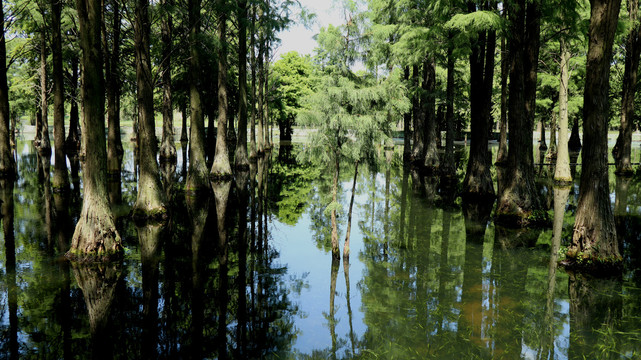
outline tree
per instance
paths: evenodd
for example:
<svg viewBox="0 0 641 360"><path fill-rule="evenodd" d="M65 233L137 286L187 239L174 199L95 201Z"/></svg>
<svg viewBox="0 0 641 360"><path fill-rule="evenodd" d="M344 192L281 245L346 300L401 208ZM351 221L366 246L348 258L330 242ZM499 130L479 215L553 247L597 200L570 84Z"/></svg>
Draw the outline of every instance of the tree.
<svg viewBox="0 0 641 360"><path fill-rule="evenodd" d="M610 204L608 171L607 140L609 103L608 99L609 85L609 71L615 32L619 13L621 0L590 0L591 8L585 89L583 118L584 124L582 160L583 165L579 189L579 196L572 242L566 256L573 263L577 265L592 263L597 267L618 267L622 260L619 250L613 213Z"/></svg>
<svg viewBox="0 0 641 360"><path fill-rule="evenodd" d="M157 152L153 100L153 80L151 71L150 38L151 26L149 18L149 0L138 0L136 4L134 28L137 88L139 113L139 140L140 172L138 180L138 187L137 198L133 212L135 217L156 218L163 216L166 212L164 195L161 184L158 163L156 159Z"/></svg>
<svg viewBox="0 0 641 360"><path fill-rule="evenodd" d="M102 70L102 50L100 38L101 5L99 0L77 0L76 4L80 28L80 42L83 53L82 62L84 72L82 86L83 122L83 142L87 148L83 173L84 196L82 210L73 235L71 247L67 255L72 258L92 257L99 259L112 256L122 251L121 239L116 229L113 215L108 202L106 180L106 155L104 117L104 80Z"/></svg>
<svg viewBox="0 0 641 360"><path fill-rule="evenodd" d="M121 102L122 74L120 70L122 39L121 41L122 13L122 9L119 1L110 1L110 13L105 8L103 17L106 23L108 14L112 16L111 27L108 34L106 26L108 24L103 24L103 37L105 56L107 107L108 137L107 158L108 174L115 177L119 177L122 165L122 158L124 153L122 144L120 120Z"/></svg>
<svg viewBox="0 0 641 360"><path fill-rule="evenodd" d="M12 155L10 142L11 136L9 123L10 119L9 96L9 90L7 80L7 71L5 58L7 58L6 49L4 11L4 4L0 0L0 59L4 59L0 63L0 177L10 177L15 175L15 162Z"/></svg>
<svg viewBox="0 0 641 360"><path fill-rule="evenodd" d="M632 136L634 113L634 104L637 87L637 82L639 63L641 56L641 23L639 17L639 4L638 0L626 0L631 28L625 43L625 65L623 79L623 84L621 106L621 119L619 129L619 134L615 146L612 151L615 161L617 174L624 175L632 175L631 158Z"/></svg>
<svg viewBox="0 0 641 360"><path fill-rule="evenodd" d="M249 170L249 164L247 146L247 122L248 118L247 103L247 33L248 11L246 0L242 0L238 2L237 11L237 18L239 30L238 37L239 41L238 48L238 60L239 74L238 78L239 90L238 129L238 139L234 156L236 168L242 170Z"/></svg>
<svg viewBox="0 0 641 360"><path fill-rule="evenodd" d="M214 161L210 173L210 178L222 179L226 179L232 176L227 143L228 103L227 64L227 45L226 41L227 25L227 18L226 13L227 11L226 0L220 0L217 2L218 8L218 90L218 118L216 140L216 148ZM209 131L213 131L210 127Z"/></svg>
<svg viewBox="0 0 641 360"><path fill-rule="evenodd" d="M162 144L160 148L160 156L161 160L169 162L176 162L176 149L174 143L173 116L171 69L171 60L173 48L172 40L173 27L172 12L174 4L173 0L164 0L162 4L163 6L163 16L161 28L162 35L163 49L161 67L163 91L163 103L162 107L163 121Z"/></svg>
<svg viewBox="0 0 641 360"><path fill-rule="evenodd" d="M189 16L189 50L190 48L189 68L190 118L189 167L186 188L187 191L196 191L204 189L208 186L207 175L207 171L205 159L205 141L204 122L201 104L200 90L201 74L199 47L201 19L200 13L201 9L201 0L188 0Z"/></svg>
<svg viewBox="0 0 641 360"><path fill-rule="evenodd" d="M511 62L509 84L508 115L510 145L508 151L507 173L505 177L505 183L500 185L501 189L497 210L497 220L521 226L527 225L535 212L542 210L542 203L534 181L533 138L533 131L540 35L540 0L531 1L519 0L514 3L510 3L507 10L510 23L509 29L511 37L509 41L510 57Z"/></svg>
<svg viewBox="0 0 641 360"><path fill-rule="evenodd" d="M69 184L68 180L65 153L64 151L65 139L64 116L64 84L62 42L61 30L62 2L59 0L51 0L52 18L52 44L53 66L54 104L54 135L55 157L54 188L61 190L66 190Z"/></svg>

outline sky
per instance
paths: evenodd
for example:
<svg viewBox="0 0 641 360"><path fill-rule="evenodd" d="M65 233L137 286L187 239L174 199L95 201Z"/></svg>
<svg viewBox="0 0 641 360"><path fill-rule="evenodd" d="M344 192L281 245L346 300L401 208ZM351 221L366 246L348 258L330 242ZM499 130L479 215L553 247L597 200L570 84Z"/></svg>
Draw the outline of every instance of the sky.
<svg viewBox="0 0 641 360"><path fill-rule="evenodd" d="M332 0L300 0L300 3L311 12L317 15L316 21L309 30L300 24L295 24L285 31L280 33L281 43L279 47L275 52L274 61L279 60L281 55L291 51L296 51L302 54L312 54L313 50L316 46L316 42L313 38L314 35L319 33L321 27L325 27L330 24L338 25L343 22L341 14Z"/></svg>

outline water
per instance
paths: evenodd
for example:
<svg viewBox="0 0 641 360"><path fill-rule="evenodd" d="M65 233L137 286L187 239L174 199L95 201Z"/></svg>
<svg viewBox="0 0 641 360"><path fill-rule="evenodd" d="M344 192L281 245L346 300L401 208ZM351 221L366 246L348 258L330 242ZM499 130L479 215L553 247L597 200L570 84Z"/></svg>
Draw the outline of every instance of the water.
<svg viewBox="0 0 641 360"><path fill-rule="evenodd" d="M269 160L259 162L247 178L239 178L228 188L216 188L211 196L187 197L179 189L184 177L181 152L170 192L172 196L171 219L165 226L138 226L127 217L136 196L135 163L131 149L126 150L122 180L109 186L126 252L122 262L96 266L73 265L63 260L81 205L81 184L76 178L69 194L54 193L46 160L39 159L28 143L18 144L19 178L15 184L0 183L3 216L0 252L0 358L220 358L315 359L338 358L535 359L636 358L641 349L640 178L622 179L611 176L611 194L626 268L622 277L601 279L567 272L555 266L559 249L570 239L578 191L577 185L564 195L544 186L550 182L540 181L552 218L556 204L562 223L556 237L553 229L508 230L492 224L490 207L464 203L448 196L439 182L403 170L399 152L386 154L375 168L360 166L353 212L350 261L333 261L330 252L331 225L325 209L331 198L331 171L296 163L295 156L300 147L276 149ZM345 233L354 166L343 164L341 169L339 229L341 248ZM464 167L461 162L458 173L462 177Z"/></svg>

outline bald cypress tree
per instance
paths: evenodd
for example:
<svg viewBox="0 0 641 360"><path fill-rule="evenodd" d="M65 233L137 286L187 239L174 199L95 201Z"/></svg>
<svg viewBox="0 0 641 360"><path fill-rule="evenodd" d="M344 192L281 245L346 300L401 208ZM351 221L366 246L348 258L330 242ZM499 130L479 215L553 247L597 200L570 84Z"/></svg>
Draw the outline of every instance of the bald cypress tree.
<svg viewBox="0 0 641 360"><path fill-rule="evenodd" d="M4 19L3 2L0 0L0 59L4 59L0 63L0 177L14 176L15 172L15 162L11 150L10 140L11 138L9 122L10 118L9 97L9 92L7 79L6 58L5 24Z"/></svg>

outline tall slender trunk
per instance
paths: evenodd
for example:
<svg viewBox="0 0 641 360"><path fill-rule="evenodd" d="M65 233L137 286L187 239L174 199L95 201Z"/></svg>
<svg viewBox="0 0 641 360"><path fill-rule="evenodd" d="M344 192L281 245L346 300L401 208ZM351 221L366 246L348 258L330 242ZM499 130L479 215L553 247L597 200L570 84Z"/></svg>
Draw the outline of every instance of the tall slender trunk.
<svg viewBox="0 0 641 360"><path fill-rule="evenodd" d="M205 158L205 138L204 123L200 91L202 74L201 73L199 42L201 22L200 12L201 8L201 0L188 0L189 14L189 23L190 31L189 35L190 51L190 61L189 65L190 81L189 85L190 91L190 104L191 108L190 127L189 160L189 164L188 177L186 187L187 191L195 191L202 190L208 187L209 183L207 179L208 175Z"/></svg>
<svg viewBox="0 0 641 360"><path fill-rule="evenodd" d="M561 55L560 70L561 74L560 78L559 99L559 128L557 154L554 178L556 183L564 184L568 184L572 182L572 176L570 171L569 160L568 135L568 97L569 75L569 62L571 55L568 49L568 44L563 36L560 40L560 51Z"/></svg>
<svg viewBox="0 0 641 360"><path fill-rule="evenodd" d="M424 117L420 116L419 86L419 69L418 65L412 65L412 83L411 87L415 90L412 96L412 106L413 128L412 162L420 164L424 163Z"/></svg>
<svg viewBox="0 0 641 360"><path fill-rule="evenodd" d="M630 21L633 25L626 41L625 50L626 48L621 107L621 119L619 129L619 134L615 146L612 151L615 161L617 174L626 175L630 176L634 172L631 165L632 131L633 126L635 98L637 86L637 79L639 64L641 53L641 24L639 24L639 0L628 0L627 4L630 17Z"/></svg>
<svg viewBox="0 0 641 360"><path fill-rule="evenodd" d="M239 63L239 98L238 121L238 139L235 152L235 168L243 170L249 170L249 164L247 150L247 60L247 25L248 13L246 0L242 0L238 2L238 23L239 31L238 35L239 43L238 59Z"/></svg>
<svg viewBox="0 0 641 360"><path fill-rule="evenodd" d="M104 115L104 79L102 69L102 50L100 38L100 27L101 15L99 0L77 0L76 4L80 28L80 43L83 53L82 61L83 75L82 89L83 119L83 141L86 151L83 172L83 185L84 193L82 210L72 238L72 244L68 256L73 258L86 256L100 259L122 251L121 239L116 229L113 215L109 206L106 182L106 153Z"/></svg>
<svg viewBox="0 0 641 360"><path fill-rule="evenodd" d="M251 17L250 40L251 76L251 121L250 128L251 132L250 137L250 144L249 155L250 159L256 159L257 155L256 132L256 59L255 48L256 26L256 13L255 6L252 6Z"/></svg>
<svg viewBox="0 0 641 360"><path fill-rule="evenodd" d="M187 101L185 100L181 105L181 116L182 120L181 125L181 137L180 139L181 143L187 143L188 141L187 128Z"/></svg>
<svg viewBox="0 0 641 360"><path fill-rule="evenodd" d="M437 171L440 166L440 161L438 152L439 144L437 133L439 130L436 115L436 97L435 93L436 85L436 66L434 57L430 56L424 63L423 75L424 74L422 89L423 88L425 101L422 105L422 113L424 117L425 132L424 139L425 141L424 146L425 152L423 165L425 169L431 172Z"/></svg>
<svg viewBox="0 0 641 360"><path fill-rule="evenodd" d="M215 156L213 164L210 173L210 177L218 179L229 178L232 176L227 141L228 108L227 81L227 42L226 44L227 21L225 5L225 0L219 0L218 31L219 42L218 57L218 117Z"/></svg>
<svg viewBox="0 0 641 360"><path fill-rule="evenodd" d="M550 111L551 115L550 120L550 144L547 150L546 159L552 160L556 159L557 151L557 114L554 110L554 102Z"/></svg>
<svg viewBox="0 0 641 360"><path fill-rule="evenodd" d="M332 201L331 220L331 224L332 228L331 237L332 255L333 259L340 259L340 253L339 251L338 236L337 213L336 208L338 191L338 187L340 170L340 152L335 150L334 157L335 155L334 173L332 191Z"/></svg>
<svg viewBox="0 0 641 360"><path fill-rule="evenodd" d="M533 139L534 110L535 106L537 71L540 36L540 12L538 0L530 1L520 0L508 10L511 23L510 30L512 34L510 45L511 62L509 88L508 113L510 144L508 151L508 164L505 184L501 190L500 196L497 208L497 220L511 225L524 226L531 222L530 215L541 210L543 205L534 180Z"/></svg>
<svg viewBox="0 0 641 360"><path fill-rule="evenodd" d="M122 158L124 153L121 136L120 117L120 98L121 84L119 66L120 62L121 30L121 11L118 1L112 1L113 20L111 34L111 49L107 48L106 33L104 43L106 53L107 89L107 113L108 131L107 168L109 176L119 177L122 165Z"/></svg>
<svg viewBox="0 0 641 360"><path fill-rule="evenodd" d="M356 161L355 165L354 176L349 208L348 213L348 218L347 222L346 235L343 250L343 257L344 261L348 261L349 256L350 252L350 240L352 217L352 213L355 195L355 191L356 187L358 172L359 161Z"/></svg>
<svg viewBox="0 0 641 360"><path fill-rule="evenodd" d="M508 53L509 52L505 36L501 36L501 87L500 110L500 124L499 126L500 130L499 147L496 160L496 164L504 164L507 160L508 149L507 144L507 128L508 120L507 115L508 93L508 80L510 61L510 57Z"/></svg>
<svg viewBox="0 0 641 360"><path fill-rule="evenodd" d="M10 119L9 94L7 79L7 73L6 62L0 61L0 178L14 176L16 171L14 157L13 159L10 142L12 137L10 133ZM0 59L6 59L6 51L5 28L3 5L3 1L0 0Z"/></svg>
<svg viewBox="0 0 641 360"><path fill-rule="evenodd" d="M446 130L445 160L443 162L443 173L451 177L455 175L456 170L454 162L454 91L455 84L454 80L455 64L456 60L453 55L454 45L452 42L454 34L451 30L448 34L450 41L448 45L447 56L447 74L446 97L446 112L445 116Z"/></svg>
<svg viewBox="0 0 641 360"><path fill-rule="evenodd" d="M69 89L70 112L69 115L69 132L65 144L65 151L71 153L77 152L80 148L81 141L79 127L80 124L78 104L78 94L77 90L79 85L78 83L79 77L79 60L77 56L73 55L71 59L71 85Z"/></svg>
<svg viewBox="0 0 641 360"><path fill-rule="evenodd" d="M66 159L64 149L65 136L64 119L64 86L61 23L62 4L60 0L51 0L52 18L52 44L53 66L54 106L54 131L55 161L54 166L56 170L54 173L53 184L54 189L63 191L68 189L69 183L66 164Z"/></svg>
<svg viewBox="0 0 641 360"><path fill-rule="evenodd" d="M174 4L172 0L163 0L164 12L161 27L161 36L163 44L163 55L161 64L161 68L163 89L163 101L162 110L163 120L162 143L160 150L160 157L161 161L176 162L176 148L174 142L173 113L171 73L171 57L173 49L172 43L173 21L171 12Z"/></svg>
<svg viewBox="0 0 641 360"><path fill-rule="evenodd" d="M574 120L570 138L568 144L569 150L574 152L578 152L580 151L582 147L580 134L579 121L579 117L575 117Z"/></svg>
<svg viewBox="0 0 641 360"><path fill-rule="evenodd" d="M37 132L36 145L40 153L45 154L51 154L51 147L48 128L48 103L47 99L48 95L47 86L47 43L45 31L45 27L44 24L40 32L41 36L40 57L40 106L41 116L40 121L37 127Z"/></svg>
<svg viewBox="0 0 641 360"><path fill-rule="evenodd" d="M608 172L607 139L609 104L608 98L609 86L609 69L621 0L591 0L591 11L584 97L584 137L585 145L582 152L582 171L579 189L579 196L572 242L567 254L568 258L578 264L583 260L590 260L592 266L616 269L622 261L617 240L614 218L610 202Z"/></svg>
<svg viewBox="0 0 641 360"><path fill-rule="evenodd" d="M264 83L265 79L263 75L264 69L265 38L265 30L260 28L259 32L258 45L257 66L258 86L258 91L257 100L258 106L257 111L257 151L259 155L264 153L264 100L265 98L264 93L265 85ZM265 26L263 21L264 15L259 7L258 13L259 21L259 26L261 25Z"/></svg>
<svg viewBox="0 0 641 360"><path fill-rule="evenodd" d="M135 44L137 88L140 124L139 135L140 176L138 182L138 191L137 198L133 211L135 216L146 218L158 218L166 213L165 204L166 200L160 180L160 175L158 163L156 159L157 151L153 99L153 91L154 85L151 68L150 43L151 25L149 17L149 0L137 0L135 12L134 32Z"/></svg>
<svg viewBox="0 0 641 360"><path fill-rule="evenodd" d="M264 146L265 150L271 149L270 131L269 103L269 97L270 93L269 88L270 46L269 33L266 33L265 40L263 71L264 83L264 98L263 102L264 110L263 124L264 142ZM266 0L266 6L267 12L266 16L269 20L270 0ZM270 29L267 25L265 29L266 32L270 30Z"/></svg>
<svg viewBox="0 0 641 360"><path fill-rule="evenodd" d="M411 137L410 139L411 133L411 110L408 110L403 116L403 135L404 139L403 158L404 162L410 161L411 157ZM410 73L410 69L408 65L404 69L404 80L409 88Z"/></svg>

